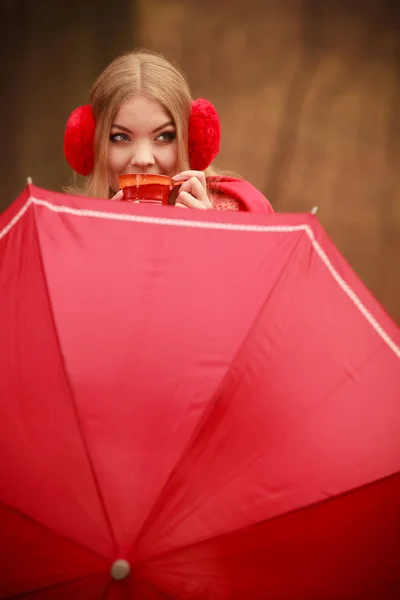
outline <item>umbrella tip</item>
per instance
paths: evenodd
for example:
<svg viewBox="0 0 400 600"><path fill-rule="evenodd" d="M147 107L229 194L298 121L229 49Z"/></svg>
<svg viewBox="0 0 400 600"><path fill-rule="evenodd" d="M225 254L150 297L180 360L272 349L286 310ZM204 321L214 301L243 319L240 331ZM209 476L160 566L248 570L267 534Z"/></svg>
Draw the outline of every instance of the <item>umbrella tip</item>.
<svg viewBox="0 0 400 600"><path fill-rule="evenodd" d="M116 580L120 580L125 579L129 575L131 568L129 562L123 559L118 559L113 562L111 569L111 574L112 578Z"/></svg>
<svg viewBox="0 0 400 600"><path fill-rule="evenodd" d="M28 176L27 179L27 183L28 185L32 185L33 182L32 177Z"/></svg>
<svg viewBox="0 0 400 600"><path fill-rule="evenodd" d="M318 206L314 206L311 211L311 214L316 215L319 208Z"/></svg>

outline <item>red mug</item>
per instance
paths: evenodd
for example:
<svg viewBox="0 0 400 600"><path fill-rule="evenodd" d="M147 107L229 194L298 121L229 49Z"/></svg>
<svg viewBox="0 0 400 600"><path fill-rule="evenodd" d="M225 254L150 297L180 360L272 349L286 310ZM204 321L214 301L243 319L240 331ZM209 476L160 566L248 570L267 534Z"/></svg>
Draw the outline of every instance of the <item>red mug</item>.
<svg viewBox="0 0 400 600"><path fill-rule="evenodd" d="M174 205L176 201L177 193L171 193L183 182L176 182L170 177L164 175L139 173L137 174L124 174L119 176L119 189L123 189L123 196L122 200L130 202L139 201L138 202L168 205Z"/></svg>

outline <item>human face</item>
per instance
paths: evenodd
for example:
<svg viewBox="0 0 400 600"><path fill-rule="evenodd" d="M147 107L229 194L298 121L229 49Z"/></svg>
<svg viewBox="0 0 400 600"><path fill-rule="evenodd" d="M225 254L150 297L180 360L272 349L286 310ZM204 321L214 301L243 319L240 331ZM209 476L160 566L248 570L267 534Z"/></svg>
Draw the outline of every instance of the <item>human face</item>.
<svg viewBox="0 0 400 600"><path fill-rule="evenodd" d="M171 117L157 101L142 96L138 96L123 103L114 118L110 132L108 152L108 166L110 186L115 193L118 189L118 176L122 174L149 173L172 176L177 172L177 150L176 129Z"/></svg>

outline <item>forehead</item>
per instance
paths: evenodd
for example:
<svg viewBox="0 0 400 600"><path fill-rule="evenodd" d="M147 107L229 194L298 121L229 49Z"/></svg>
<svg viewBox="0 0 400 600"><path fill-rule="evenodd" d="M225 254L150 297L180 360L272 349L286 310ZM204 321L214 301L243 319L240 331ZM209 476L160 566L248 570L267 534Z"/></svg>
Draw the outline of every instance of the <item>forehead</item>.
<svg viewBox="0 0 400 600"><path fill-rule="evenodd" d="M167 122L172 120L168 112L156 101L142 96L138 96L124 102L119 109L113 121L113 123L127 127L130 129L146 129L153 130Z"/></svg>

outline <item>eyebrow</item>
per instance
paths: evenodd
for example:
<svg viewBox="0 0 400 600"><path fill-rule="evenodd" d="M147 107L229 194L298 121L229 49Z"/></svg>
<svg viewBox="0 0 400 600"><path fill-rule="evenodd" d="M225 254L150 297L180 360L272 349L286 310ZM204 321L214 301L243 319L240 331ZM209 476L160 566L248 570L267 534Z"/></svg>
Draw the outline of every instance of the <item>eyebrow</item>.
<svg viewBox="0 0 400 600"><path fill-rule="evenodd" d="M167 127L168 126L174 126L174 122L171 120L169 120L169 121L160 126L155 129L152 133L155 133Z"/></svg>
<svg viewBox="0 0 400 600"><path fill-rule="evenodd" d="M168 126L174 126L174 122L170 120L170 121L167 122L158 127L154 130L152 132L153 134L167 127ZM112 128L114 128L122 130L128 133L132 133L132 131L128 128L121 125L114 123L116 124L112 124Z"/></svg>

